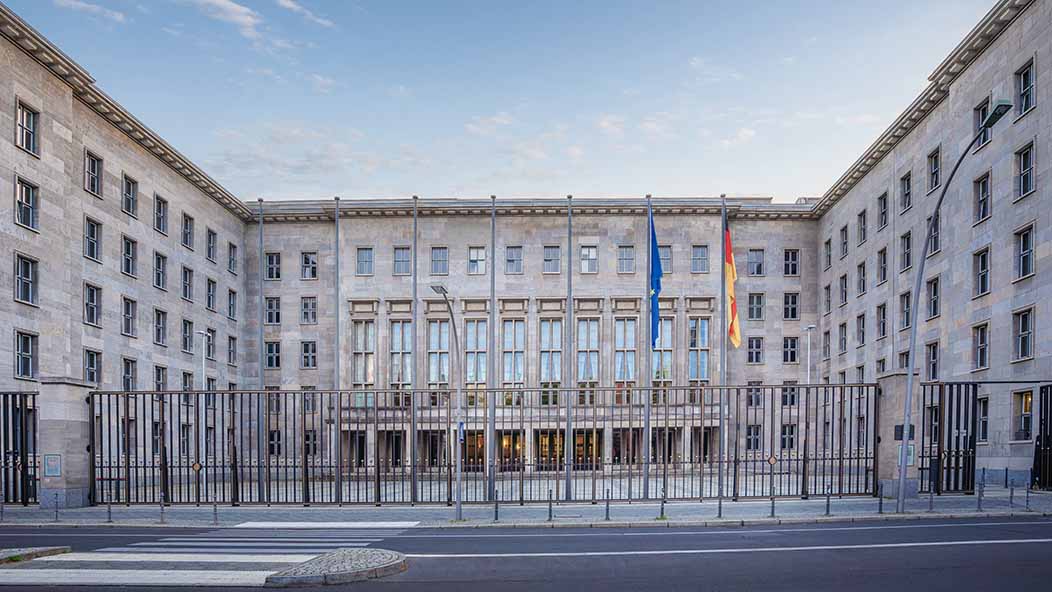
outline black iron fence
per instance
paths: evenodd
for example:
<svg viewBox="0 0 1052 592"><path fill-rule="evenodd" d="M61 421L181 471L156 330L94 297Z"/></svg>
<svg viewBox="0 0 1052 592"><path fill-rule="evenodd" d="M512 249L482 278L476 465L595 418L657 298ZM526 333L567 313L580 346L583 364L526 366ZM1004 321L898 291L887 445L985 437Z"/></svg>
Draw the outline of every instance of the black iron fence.
<svg viewBox="0 0 1052 592"><path fill-rule="evenodd" d="M456 392L446 389L419 390L155 392L95 392L89 398L93 420L91 493L94 503L355 504L452 503L455 484L455 445L463 456L463 501L537 502L552 498L573 500L704 499L722 495L730 499L747 497L873 494L877 419L874 385L705 386L638 388L627 385L618 388L466 389L459 413ZM456 443L458 417L463 423L463 441Z"/></svg>
<svg viewBox="0 0 1052 592"><path fill-rule="evenodd" d="M33 392L0 392L0 463L0 499L5 503L17 503L27 505L37 502L38 458L36 451L37 421L36 406L37 394Z"/></svg>

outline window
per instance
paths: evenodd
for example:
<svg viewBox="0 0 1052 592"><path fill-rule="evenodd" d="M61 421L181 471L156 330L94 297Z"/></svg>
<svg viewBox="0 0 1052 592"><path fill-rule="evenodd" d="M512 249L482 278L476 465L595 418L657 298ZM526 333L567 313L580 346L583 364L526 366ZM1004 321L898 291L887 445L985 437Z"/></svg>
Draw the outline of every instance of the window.
<svg viewBox="0 0 1052 592"><path fill-rule="evenodd" d="M280 297L265 297L265 324L275 325L280 324L281 320Z"/></svg>
<svg viewBox="0 0 1052 592"><path fill-rule="evenodd" d="M1035 190L1034 155L1034 148L1032 143L1015 153L1016 169L1016 197L1019 198L1027 195Z"/></svg>
<svg viewBox="0 0 1052 592"><path fill-rule="evenodd" d="M860 245L867 241L867 214L866 210L863 210L857 214L856 229L857 227L857 243Z"/></svg>
<svg viewBox="0 0 1052 592"><path fill-rule="evenodd" d="M784 255L783 274L786 276L795 276L799 275L800 255L800 251L797 249L784 249Z"/></svg>
<svg viewBox="0 0 1052 592"><path fill-rule="evenodd" d="M823 247L823 251L824 269L828 270L832 264L832 241L827 239L824 243Z"/></svg>
<svg viewBox="0 0 1052 592"><path fill-rule="evenodd" d="M501 351L502 385L506 388L521 388L525 386L525 321L520 319L502 321L502 347ZM504 393L504 405L521 405L521 394Z"/></svg>
<svg viewBox="0 0 1052 592"><path fill-rule="evenodd" d="M281 253L275 252L269 252L265 254L265 279L270 280L281 280Z"/></svg>
<svg viewBox="0 0 1052 592"><path fill-rule="evenodd" d="M544 262L543 273L560 273L561 257L559 246L545 246L543 249L543 254Z"/></svg>
<svg viewBox="0 0 1052 592"><path fill-rule="evenodd" d="M238 250L237 246L232 243L228 243L228 271L236 274L238 269Z"/></svg>
<svg viewBox="0 0 1052 592"><path fill-rule="evenodd" d="M431 252L431 275L447 275L449 270L448 251L448 247L432 247Z"/></svg>
<svg viewBox="0 0 1052 592"><path fill-rule="evenodd" d="M886 364L886 358L879 358L876 362L876 370L878 377L886 372L887 365Z"/></svg>
<svg viewBox="0 0 1052 592"><path fill-rule="evenodd" d="M990 253L989 246L973 254L973 272L974 282L973 296L980 296L989 293L990 289L989 273Z"/></svg>
<svg viewBox="0 0 1052 592"><path fill-rule="evenodd" d="M167 282L167 256L154 252L154 267L153 271L154 283L153 281L154 286L162 290L166 290Z"/></svg>
<svg viewBox="0 0 1052 592"><path fill-rule="evenodd" d="M39 113L20 101L17 104L17 129L16 144L20 147L34 154L39 154L38 149L38 135Z"/></svg>
<svg viewBox="0 0 1052 592"><path fill-rule="evenodd" d="M182 245L192 250L194 246L194 218L184 213L182 217L181 240Z"/></svg>
<svg viewBox="0 0 1052 592"><path fill-rule="evenodd" d="M597 246L580 246L580 273L597 273L598 269L597 252Z"/></svg>
<svg viewBox="0 0 1052 592"><path fill-rule="evenodd" d="M847 256L849 251L849 230L847 224L840 229L840 257L843 258Z"/></svg>
<svg viewBox="0 0 1052 592"><path fill-rule="evenodd" d="M137 360L126 358L122 358L122 389L125 391L132 391L137 390Z"/></svg>
<svg viewBox="0 0 1052 592"><path fill-rule="evenodd" d="M369 247L359 247L356 251L356 262L355 275L360 276L368 276L373 275L373 249Z"/></svg>
<svg viewBox="0 0 1052 592"><path fill-rule="evenodd" d="M972 343L973 365L973 369L985 369L989 367L988 333L989 325L985 323L972 328Z"/></svg>
<svg viewBox="0 0 1052 592"><path fill-rule="evenodd" d="M823 289L823 309L825 314L831 313L831 286L827 284Z"/></svg>
<svg viewBox="0 0 1052 592"><path fill-rule="evenodd" d="M181 295L184 300L193 301L194 283L194 273L192 269L186 267L182 267L181 272Z"/></svg>
<svg viewBox="0 0 1052 592"><path fill-rule="evenodd" d="M540 370L540 385L543 389L540 394L542 405L558 405L558 388L561 383L562 319L540 319L540 358L539 362ZM616 332L615 334L615 350L616 348Z"/></svg>
<svg viewBox="0 0 1052 592"><path fill-rule="evenodd" d="M935 254L941 250L940 231L940 218L939 214L934 214L933 216L929 216L926 221L926 225L931 225L932 231L929 239L928 248L928 255Z"/></svg>
<svg viewBox="0 0 1052 592"><path fill-rule="evenodd" d="M864 261L857 264L856 274L857 294L860 296L866 292L867 288L867 278L865 261Z"/></svg>
<svg viewBox="0 0 1052 592"><path fill-rule="evenodd" d="M618 273L634 273L635 262L634 253L634 246L630 245L618 246Z"/></svg>
<svg viewBox="0 0 1052 592"><path fill-rule="evenodd" d="M877 281L878 285L887 281L888 276L887 249L883 248L878 251L877 256Z"/></svg>
<svg viewBox="0 0 1052 592"><path fill-rule="evenodd" d="M306 369L313 369L317 368L317 341L303 341L301 344L301 368Z"/></svg>
<svg viewBox="0 0 1052 592"><path fill-rule="evenodd" d="M746 433L745 446L747 451L757 451L761 449L762 426L757 424L751 424L746 426Z"/></svg>
<svg viewBox="0 0 1052 592"><path fill-rule="evenodd" d="M317 324L317 312L318 306L317 297L313 296L305 296L300 298L300 324Z"/></svg>
<svg viewBox="0 0 1052 592"><path fill-rule="evenodd" d="M928 165L928 191L932 191L940 185L940 167L941 161L940 154L940 150L936 149L928 155L927 159Z"/></svg>
<svg viewBox="0 0 1052 592"><path fill-rule="evenodd" d="M102 288L91 284L85 284L84 289L84 322L89 325L100 326L101 318Z"/></svg>
<svg viewBox="0 0 1052 592"><path fill-rule="evenodd" d="M404 275L410 275L412 271L411 251L409 247L394 247L394 255L393 274L397 276Z"/></svg>
<svg viewBox="0 0 1052 592"><path fill-rule="evenodd" d="M15 300L22 303L29 304L36 304L38 293L38 261L20 254L16 254L15 261Z"/></svg>
<svg viewBox="0 0 1052 592"><path fill-rule="evenodd" d="M470 275L482 275L486 273L486 249L483 247L469 247L468 252L468 262L467 273Z"/></svg>
<svg viewBox="0 0 1052 592"><path fill-rule="evenodd" d="M787 293L789 292L783 294L783 320L799 320L799 293Z"/></svg>
<svg viewBox="0 0 1052 592"><path fill-rule="evenodd" d="M184 371L181 376L181 391L193 391L193 373ZM185 406L190 406L193 399L192 395L182 395L182 404ZM183 442L188 443L189 441L189 426L185 426L185 433L182 437ZM186 450L186 444L181 444L182 448Z"/></svg>
<svg viewBox="0 0 1052 592"><path fill-rule="evenodd" d="M137 275L137 242L125 236L122 236L122 252L121 269L122 273L133 277Z"/></svg>
<svg viewBox="0 0 1052 592"><path fill-rule="evenodd" d="M303 252L301 255L301 279L306 280L313 280L318 279L318 256L317 252Z"/></svg>
<svg viewBox="0 0 1052 592"><path fill-rule="evenodd" d="M97 262L101 262L101 251L102 229L101 223L91 218L85 218L84 233L84 256Z"/></svg>
<svg viewBox="0 0 1052 592"><path fill-rule="evenodd" d="M1014 360L1025 360L1033 357L1033 309L1027 309L1013 313L1013 348Z"/></svg>
<svg viewBox="0 0 1052 592"><path fill-rule="evenodd" d="M990 173L986 173L977 180L973 182L974 204L974 221L978 222L989 218L991 214Z"/></svg>
<svg viewBox="0 0 1052 592"><path fill-rule="evenodd" d="M428 325L428 349L427 353L428 367L428 378L429 388L448 388L449 384L450 357L449 334L449 322L444 320L429 320Z"/></svg>
<svg viewBox="0 0 1052 592"><path fill-rule="evenodd" d="M974 132L979 135L978 146L980 147L986 144L990 139L990 129L983 125L989 115L990 105L990 99L986 98L977 106L973 110Z"/></svg>
<svg viewBox="0 0 1052 592"><path fill-rule="evenodd" d="M217 333L215 329L207 328L204 337L205 357L210 360L215 360L215 349Z"/></svg>
<svg viewBox="0 0 1052 592"><path fill-rule="evenodd" d="M183 318L181 325L181 351L188 353L193 353L194 349L194 322Z"/></svg>
<svg viewBox="0 0 1052 592"><path fill-rule="evenodd" d="M673 352L674 334L672 318L662 317L658 323L658 329L652 353L652 384L656 386L663 384L667 385L672 378L673 366Z"/></svg>
<svg viewBox="0 0 1052 592"><path fill-rule="evenodd" d="M122 316L121 333L126 336L137 337L137 302L127 297L122 297Z"/></svg>
<svg viewBox="0 0 1052 592"><path fill-rule="evenodd" d="M1035 103L1035 77L1033 63L1032 60L1015 73L1016 101L1016 109L1018 114L1024 114L1034 107Z"/></svg>
<svg viewBox="0 0 1052 592"><path fill-rule="evenodd" d="M523 273L523 246L509 246L505 248L505 274L519 274Z"/></svg>
<svg viewBox="0 0 1052 592"><path fill-rule="evenodd" d="M934 342L926 344L925 349L925 361L927 380L931 381L935 381L939 379L939 346L938 342Z"/></svg>
<svg viewBox="0 0 1052 592"><path fill-rule="evenodd" d="M748 274L752 276L761 276L765 274L764 261L764 250L760 249L749 249L747 254L748 268Z"/></svg>
<svg viewBox="0 0 1052 592"><path fill-rule="evenodd" d="M907 232L900 237L900 271L904 271L908 269L912 266L912 247L911 232Z"/></svg>
<svg viewBox="0 0 1052 592"><path fill-rule="evenodd" d="M281 365L281 346L280 342L273 341L265 342L265 365L266 369L280 369Z"/></svg>
<svg viewBox="0 0 1052 592"><path fill-rule="evenodd" d="M15 220L17 224L34 230L38 229L39 213L39 192L37 187L18 177L16 180L16 191Z"/></svg>
<svg viewBox="0 0 1052 592"><path fill-rule="evenodd" d="M860 314L856 316L856 346L863 346L866 341L866 324L865 322L866 318L864 314Z"/></svg>
<svg viewBox="0 0 1052 592"><path fill-rule="evenodd" d="M843 306L847 304L848 296L848 276L845 274L840 276L838 283L839 291L839 305Z"/></svg>
<svg viewBox="0 0 1052 592"><path fill-rule="evenodd" d="M211 229L206 229L206 259L214 263L217 259L217 233Z"/></svg>
<svg viewBox="0 0 1052 592"><path fill-rule="evenodd" d="M783 387L780 389L781 393L781 404L784 406L794 406L798 405L798 390L796 386L797 381L783 381Z"/></svg>
<svg viewBox="0 0 1052 592"><path fill-rule="evenodd" d="M153 219L154 229L163 234L167 234L168 230L169 208L168 201L155 194L154 203L154 210Z"/></svg>
<svg viewBox="0 0 1052 592"><path fill-rule="evenodd" d="M16 331L15 338L15 377L22 379L35 379L37 375L38 363L38 336L27 332Z"/></svg>
<svg viewBox="0 0 1052 592"><path fill-rule="evenodd" d="M762 320L764 317L764 305L765 295L762 293L748 293L748 308L747 310L748 320Z"/></svg>
<svg viewBox="0 0 1052 592"><path fill-rule="evenodd" d="M217 285L216 281L210 278L206 278L206 308L211 311L216 311Z"/></svg>
<svg viewBox="0 0 1052 592"><path fill-rule="evenodd" d="M796 432L797 427L796 424L783 424L781 427L780 448L783 450L795 450Z"/></svg>
<svg viewBox="0 0 1052 592"><path fill-rule="evenodd" d="M941 312L940 303L940 286L938 277L935 277L927 281L927 318L930 319L939 316Z"/></svg>
<svg viewBox="0 0 1052 592"><path fill-rule="evenodd" d="M371 320L357 320L352 323L351 343L352 347L351 366L351 373L352 383L355 388L371 388L375 386L375 357L376 347L375 322Z"/></svg>
<svg viewBox="0 0 1052 592"><path fill-rule="evenodd" d="M751 364L759 364L763 363L763 337L748 337L747 342L747 362Z"/></svg>
<svg viewBox="0 0 1052 592"><path fill-rule="evenodd" d="M691 273L709 273L709 253L707 245L693 245L691 251Z"/></svg>
<svg viewBox="0 0 1052 592"><path fill-rule="evenodd" d="M1032 411L1033 395L1032 391L1017 392L1013 394L1013 420L1014 426L1012 440L1029 440L1032 436Z"/></svg>
<svg viewBox="0 0 1052 592"><path fill-rule="evenodd" d="M1015 233L1015 275L1016 279L1024 278L1034 273L1034 226L1029 226Z"/></svg>
<svg viewBox="0 0 1052 592"><path fill-rule="evenodd" d="M83 378L85 382L96 385L100 384L102 367L101 362L101 352L88 349L84 349L84 356Z"/></svg>
<svg viewBox="0 0 1052 592"><path fill-rule="evenodd" d="M876 317L877 335L878 339L883 338L887 336L887 305L883 303L876 306Z"/></svg>
<svg viewBox="0 0 1052 592"><path fill-rule="evenodd" d="M977 440L981 442L988 442L989 434L989 397L977 398Z"/></svg>
<svg viewBox="0 0 1052 592"><path fill-rule="evenodd" d="M912 320L911 309L912 299L911 292L908 291L900 294L899 311L900 309L900 321L899 326L900 330L910 328Z"/></svg>
<svg viewBox="0 0 1052 592"><path fill-rule="evenodd" d="M279 430L270 430L268 434L268 454L272 456L280 456L282 448L281 449L282 432Z"/></svg>
<svg viewBox="0 0 1052 592"><path fill-rule="evenodd" d="M878 230L885 228L888 224L889 219L888 212L888 194L885 192L878 197Z"/></svg>
<svg viewBox="0 0 1052 592"><path fill-rule="evenodd" d="M709 318L690 317L688 321L688 378L692 384L700 381L706 383L709 379L709 354L710 348L709 325Z"/></svg>
<svg viewBox="0 0 1052 592"><path fill-rule="evenodd" d="M838 352L842 354L846 353L847 349L847 323L840 323L838 326Z"/></svg>
<svg viewBox="0 0 1052 592"><path fill-rule="evenodd" d="M912 205L912 186L911 173L908 173L900 178L900 211L907 211Z"/></svg>
<svg viewBox="0 0 1052 592"><path fill-rule="evenodd" d="M822 351L823 359L829 359L831 354L831 336L829 331L825 331L823 334L822 347Z"/></svg>
<svg viewBox="0 0 1052 592"><path fill-rule="evenodd" d="M670 275L673 271L672 247L667 245L663 246L658 246L658 254L662 269L662 275Z"/></svg>
<svg viewBox="0 0 1052 592"><path fill-rule="evenodd" d="M85 175L84 188L90 193L98 197L102 198L102 182L103 162L101 158L85 150Z"/></svg>
<svg viewBox="0 0 1052 592"><path fill-rule="evenodd" d="M411 320L392 320L390 336L390 374L389 387L396 390L409 389L412 383L413 370L412 355L414 346Z"/></svg>
<svg viewBox="0 0 1052 592"><path fill-rule="evenodd" d="M579 388L595 386L599 379L599 320L595 318L578 319L577 326L577 379Z"/></svg>
<svg viewBox="0 0 1052 592"><path fill-rule="evenodd" d="M167 343L167 312L159 309L154 309L153 328L153 341L155 344L165 346Z"/></svg>
<svg viewBox="0 0 1052 592"><path fill-rule="evenodd" d="M783 363L792 364L798 363L799 337L783 337Z"/></svg>
<svg viewBox="0 0 1052 592"><path fill-rule="evenodd" d="M132 178L126 175L122 175L122 211L134 217L137 217L138 205L138 183Z"/></svg>
<svg viewBox="0 0 1052 592"><path fill-rule="evenodd" d="M228 336L227 357L227 364L232 365L237 365L238 347L238 342L236 336Z"/></svg>

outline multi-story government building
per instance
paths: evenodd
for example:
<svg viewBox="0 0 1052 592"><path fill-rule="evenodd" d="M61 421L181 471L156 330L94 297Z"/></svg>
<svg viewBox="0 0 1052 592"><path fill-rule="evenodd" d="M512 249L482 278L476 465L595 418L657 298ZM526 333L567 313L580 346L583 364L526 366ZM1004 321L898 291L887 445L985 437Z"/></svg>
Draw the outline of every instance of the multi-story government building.
<svg viewBox="0 0 1052 592"><path fill-rule="evenodd" d="M822 196L781 204L764 197L728 198L727 209L738 274L736 292L742 339L741 348L721 350L721 214L719 197L653 197L652 207L662 269L658 332L652 352L646 340L649 244L646 200L550 196L527 199L447 198L276 200L234 195L97 87L91 74L0 3L0 184L10 192L0 217L0 243L9 263L0 272L0 391L41 393L29 413L69 428L60 447L110 430L97 415L84 428L74 412L49 413L48 389L126 391L339 389L352 392L468 389L468 405L486 406L471 389L519 389L539 407L548 389L573 388L581 404L608 403L628 386L695 387L718 384L724 355L727 385L869 384L906 368L911 295L928 219L954 165L998 99L1012 101L1012 110L969 151L947 194L925 269L916 366L921 380L977 382L974 434L981 468L1030 470L1038 428L1039 381L1052 379L1052 269L1051 160L1052 0L1001 0L933 72L925 89ZM404 457L410 445L388 438L382 444L342 432L300 446L362 447L362 463L378 446ZM704 430L675 436L674 446L712 456L719 423L706 414ZM626 441L584 441L606 456L625 456ZM448 291L461 351L451 359L450 311L435 285ZM510 440L537 453L540 435ZM138 447L149 448L150 427L139 425ZM196 431L169 446L207 439ZM228 424L239 417L232 407L219 413ZM427 455L422 437L414 454Z"/></svg>

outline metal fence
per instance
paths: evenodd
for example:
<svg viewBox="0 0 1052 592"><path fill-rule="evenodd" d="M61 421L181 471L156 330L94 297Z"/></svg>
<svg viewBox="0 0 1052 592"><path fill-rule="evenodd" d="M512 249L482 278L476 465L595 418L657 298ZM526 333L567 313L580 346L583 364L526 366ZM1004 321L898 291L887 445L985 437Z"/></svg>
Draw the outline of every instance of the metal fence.
<svg viewBox="0 0 1052 592"><path fill-rule="evenodd" d="M949 492L972 493L975 488L976 447L978 411L978 382L953 382L949 383L926 383L922 385L922 417L920 423L920 438L915 444L919 447L920 491L940 494Z"/></svg>
<svg viewBox="0 0 1052 592"><path fill-rule="evenodd" d="M38 459L36 452L37 420L36 407L37 394L33 392L0 392L0 459L0 499L5 503L17 503L28 505L37 501Z"/></svg>
<svg viewBox="0 0 1052 592"><path fill-rule="evenodd" d="M455 484L454 449L458 416L463 420L463 499L466 503L491 501L495 497L508 503L566 500L706 499L722 494L729 499L748 497L871 494L874 488L876 428L875 385L713 386L464 390L462 416L457 413L456 392L445 389L410 391L361 390L337 391L98 392L89 397L93 420L91 493L94 503L352 504L452 503Z"/></svg>

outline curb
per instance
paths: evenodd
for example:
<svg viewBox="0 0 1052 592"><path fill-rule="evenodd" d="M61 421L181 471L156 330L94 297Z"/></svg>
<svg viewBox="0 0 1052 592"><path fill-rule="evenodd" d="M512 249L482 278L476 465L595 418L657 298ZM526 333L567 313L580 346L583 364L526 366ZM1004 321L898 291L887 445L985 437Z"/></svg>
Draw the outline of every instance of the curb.
<svg viewBox="0 0 1052 592"><path fill-rule="evenodd" d="M72 549L68 546L53 546L51 547L39 547L4 549L0 549L0 564L15 563L23 562L42 557L69 553Z"/></svg>
<svg viewBox="0 0 1052 592"><path fill-rule="evenodd" d="M341 549L326 554L288 569L272 574L266 578L265 587L290 587L344 584L385 577L406 571L408 567L405 555L401 553L384 549L370 548L364 549ZM332 561L363 554L374 555L387 555L380 564L349 570L325 571L324 566ZM309 573L314 568L320 568L317 573Z"/></svg>

